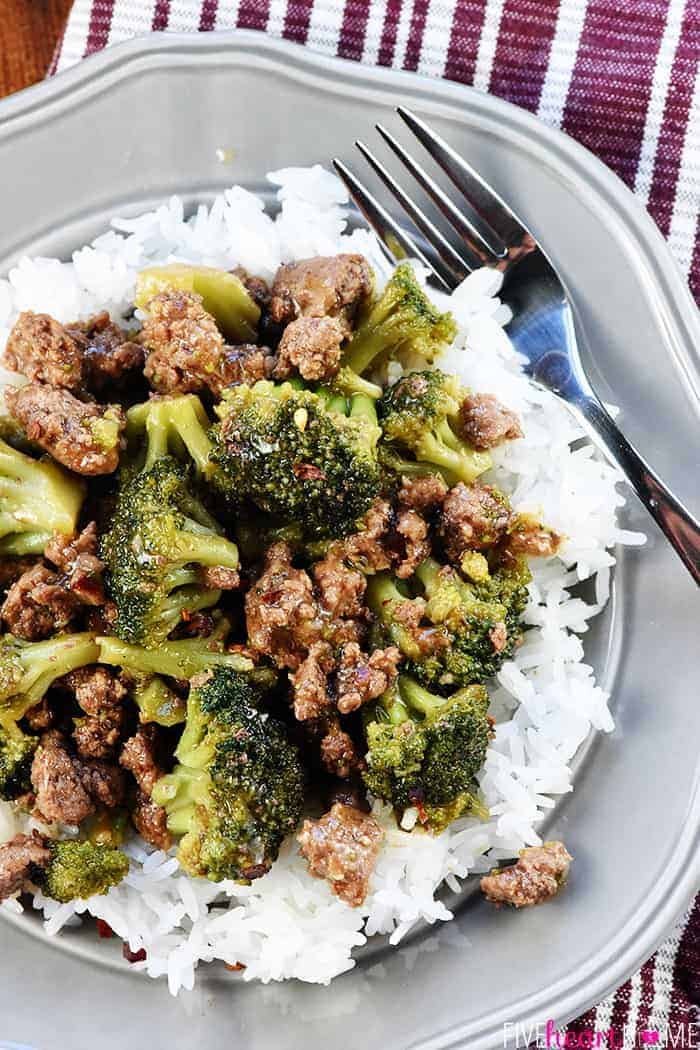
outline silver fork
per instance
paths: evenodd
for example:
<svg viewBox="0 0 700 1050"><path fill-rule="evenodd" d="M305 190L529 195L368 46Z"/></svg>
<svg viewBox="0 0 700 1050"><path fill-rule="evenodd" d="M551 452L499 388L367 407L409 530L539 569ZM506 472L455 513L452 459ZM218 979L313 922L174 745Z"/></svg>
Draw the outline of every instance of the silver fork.
<svg viewBox="0 0 700 1050"><path fill-rule="evenodd" d="M622 470L644 505L661 528L694 579L700 585L700 524L670 491L619 430L594 391L584 371L577 344L570 302L559 276L530 231L479 174L423 121L402 106L396 110L431 157L465 198L459 208L428 173L381 124L375 125L382 138L458 235L459 249L453 245L362 141L355 144L424 239L422 248L339 159L333 159L334 167L393 263L404 255L422 260L439 286L450 292L475 268L486 265L503 271L505 296L515 313L508 332L517 350L527 358L525 370L532 380L556 394L567 404L601 450Z"/></svg>

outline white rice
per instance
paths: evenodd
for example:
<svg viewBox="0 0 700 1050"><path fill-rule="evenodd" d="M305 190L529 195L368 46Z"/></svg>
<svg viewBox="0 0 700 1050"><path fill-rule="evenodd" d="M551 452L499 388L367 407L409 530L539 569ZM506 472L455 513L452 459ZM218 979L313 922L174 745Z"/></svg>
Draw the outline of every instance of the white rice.
<svg viewBox="0 0 700 1050"><path fill-rule="evenodd" d="M461 331L441 364L474 390L494 392L521 416L525 437L496 451L492 480L510 493L515 509L534 511L568 538L558 557L531 563L534 577L524 621L531 626L513 661L504 666L492 691L492 711L499 723L479 781L490 820L463 819L439 836L398 829L389 808L376 804L374 812L387 832L365 905L354 910L337 899L324 881L310 877L294 843L288 843L270 872L249 887L191 879L179 872L177 860L134 840L126 848L132 861L129 876L105 896L60 905L36 893L34 907L43 911L47 935L79 922L84 912L103 919L135 951L146 949L146 961L134 965L154 977L167 976L170 992L192 988L198 962L215 960L244 964L243 980L276 981L291 978L324 984L354 965L352 951L375 933L389 934L394 945L421 919L432 923L453 917L435 893L444 882L458 890L460 879L541 840L536 829L560 796L572 790L570 763L591 730L612 731L607 695L596 683L579 638L608 600L614 545L643 543L645 537L619 529L615 514L625 501L616 489L621 476L595 456L565 407L527 381L503 327L509 314L498 298L500 275L486 269L469 276L448 300ZM265 213L262 200L236 186L186 220L182 202L176 196L154 211L129 220L114 219L111 230L73 254L72 262L25 257L0 285L0 348L20 310L33 308L66 322L108 308L117 321L128 311L138 270L155 262L180 260L230 268L238 264L268 279L283 261L356 249L366 255L384 281L387 266L372 237L365 231L346 232L346 192L334 176L317 166L311 169L287 169L268 175L282 207L275 220ZM10 838L19 825L10 805L0 804L0 842ZM569 594L574 584L593 578L593 605ZM0 384L19 380L0 370ZM3 906L18 911L20 904L12 899ZM414 822L409 812L403 824L409 830Z"/></svg>

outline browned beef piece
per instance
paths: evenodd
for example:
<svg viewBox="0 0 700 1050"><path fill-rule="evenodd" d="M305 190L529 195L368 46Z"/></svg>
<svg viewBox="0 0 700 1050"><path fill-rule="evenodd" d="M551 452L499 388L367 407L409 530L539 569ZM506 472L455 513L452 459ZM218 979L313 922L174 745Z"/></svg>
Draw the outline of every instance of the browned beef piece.
<svg viewBox="0 0 700 1050"><path fill-rule="evenodd" d="M394 517L392 505L387 500L377 499L363 518L360 530L343 541L344 556L350 565L368 572L377 572L391 569L395 557L393 552L387 549L386 542L387 534L391 529Z"/></svg>
<svg viewBox="0 0 700 1050"><path fill-rule="evenodd" d="M55 720L55 714L45 696L39 703L35 705L26 712L25 718L30 728L36 732L44 731L50 728L53 724Z"/></svg>
<svg viewBox="0 0 700 1050"><path fill-rule="evenodd" d="M507 500L493 487L477 484L468 486L460 482L449 491L443 503L441 523L441 531L446 552L451 561L458 565L466 550L485 550L496 546L506 533L513 517Z"/></svg>
<svg viewBox="0 0 700 1050"><path fill-rule="evenodd" d="M359 618L364 616L365 610L363 601L366 590L366 577L360 572L347 566L344 560L344 545L341 543L332 545L324 558L314 564L312 570L321 606L324 612L334 619L341 618Z"/></svg>
<svg viewBox="0 0 700 1050"><path fill-rule="evenodd" d="M218 393L223 386L246 384L251 385L257 381L270 378L272 374L275 360L270 350L250 344L242 344L231 347L227 346L224 352L221 371L221 383L214 392Z"/></svg>
<svg viewBox="0 0 700 1050"><path fill-rule="evenodd" d="M37 383L32 383L22 388L8 388L4 394L10 414L20 422L29 438L51 454L57 461L76 473L91 476L111 473L117 468L126 421L123 410L117 405L102 405L80 401L67 391Z"/></svg>
<svg viewBox="0 0 700 1050"><path fill-rule="evenodd" d="M350 332L347 322L337 317L302 317L289 323L285 329L278 347L278 358L272 375L277 379L284 379L296 373L308 380L331 380L339 371L341 355L341 345Z"/></svg>
<svg viewBox="0 0 700 1050"><path fill-rule="evenodd" d="M357 709L363 704L378 697L390 687L397 677L397 668L402 658L399 649L395 646L374 650L370 655L363 653L358 644L350 643L342 648L337 676L337 708L343 714L347 714Z"/></svg>
<svg viewBox="0 0 700 1050"><path fill-rule="evenodd" d="M37 563L36 558L29 556L23 557L0 558L0 592L5 591L28 570L34 567Z"/></svg>
<svg viewBox="0 0 700 1050"><path fill-rule="evenodd" d="M95 665L78 669L65 676L62 681L68 688L72 690L78 703L84 712L89 715L99 715L103 712L121 707L127 692L124 686L116 675L107 667Z"/></svg>
<svg viewBox="0 0 700 1050"><path fill-rule="evenodd" d="M363 767L363 761L349 733L342 729L338 718L331 718L326 720L322 737L320 741L320 754L323 765L330 774L342 778L346 778Z"/></svg>
<svg viewBox="0 0 700 1050"><path fill-rule="evenodd" d="M136 734L127 740L122 748L119 760L121 766L132 773L140 789L146 796L150 797L155 783L162 776L164 771L159 762L159 755L160 747L158 726L154 723L148 723L140 726Z"/></svg>
<svg viewBox="0 0 700 1050"><path fill-rule="evenodd" d="M10 588L0 609L0 617L4 622L8 631L20 638L30 641L35 641L45 638L67 626L79 607L78 599L67 590L57 575L40 562L24 573Z"/></svg>
<svg viewBox="0 0 700 1050"><path fill-rule="evenodd" d="M489 632L489 636L495 652L501 652L505 649L508 643L508 638L507 627L504 621L498 621Z"/></svg>
<svg viewBox="0 0 700 1050"><path fill-rule="evenodd" d="M311 875L328 880L333 892L341 899L352 906L361 906L367 895L371 877L384 834L383 830L372 816L353 807L337 803L319 820L305 820L302 828L297 837L302 854L306 858Z"/></svg>
<svg viewBox="0 0 700 1050"><path fill-rule="evenodd" d="M368 297L372 289L372 274L363 256L346 254L333 257L318 257L284 265L278 271L274 281L268 315L272 323L287 325L279 344L275 378L286 378L295 372L310 380L328 380L337 374L340 365L341 345L351 333L353 321L359 307Z"/></svg>
<svg viewBox="0 0 700 1050"><path fill-rule="evenodd" d="M86 713L86 717L76 720L73 736L78 753L84 758L112 758L121 737L125 715L123 704L127 691L117 676L108 668L101 666L80 668L63 679L64 684L73 691L77 702Z"/></svg>
<svg viewBox="0 0 700 1050"><path fill-rule="evenodd" d="M14 838L0 846L0 901L24 889L26 884L37 881L50 861L51 855L47 840L35 830L31 835L18 834Z"/></svg>
<svg viewBox="0 0 700 1050"><path fill-rule="evenodd" d="M270 300L270 290L266 281L262 278L251 275L242 267L238 266L233 269L232 273L239 278L251 297L261 310L266 308Z"/></svg>
<svg viewBox="0 0 700 1050"><path fill-rule="evenodd" d="M92 759L104 759L112 757L120 740L124 718L123 710L118 709L114 711L97 716L88 716L76 720L73 736L78 754L82 757Z"/></svg>
<svg viewBox="0 0 700 1050"><path fill-rule="evenodd" d="M372 274L364 257L358 254L342 254L332 257L316 257L284 265L278 270L273 284L270 311L271 318L276 323L286 324L301 316L310 317L336 316L342 313L349 321L372 290Z"/></svg>
<svg viewBox="0 0 700 1050"><path fill-rule="evenodd" d="M492 394L474 394L465 398L460 407L460 428L462 436L477 449L483 450L498 446L506 441L521 438L523 434L517 414L508 409Z"/></svg>
<svg viewBox="0 0 700 1050"><path fill-rule="evenodd" d="M220 566L203 568L200 574L202 585L207 588L226 590L236 590L240 585L240 574L235 570Z"/></svg>
<svg viewBox="0 0 700 1050"><path fill-rule="evenodd" d="M6 367L27 376L30 380L76 392L81 391L83 379L83 361L80 349L65 327L46 314L38 314L28 311L20 314L9 336L2 360Z"/></svg>
<svg viewBox="0 0 700 1050"><path fill-rule="evenodd" d="M394 569L396 576L400 578L406 579L413 575L417 567L430 553L431 549L428 526L423 517L411 508L399 508L396 517L395 530L399 540L398 561Z"/></svg>
<svg viewBox="0 0 700 1050"><path fill-rule="evenodd" d="M422 477L413 478L403 477L401 487L398 494L399 503L420 512L430 511L437 507L441 506L448 491L448 486L440 475L427 475Z"/></svg>
<svg viewBox="0 0 700 1050"><path fill-rule="evenodd" d="M126 793L126 782L122 770L107 761L90 760L82 762L82 777L89 793L97 805L109 808L115 808L124 804Z"/></svg>
<svg viewBox="0 0 700 1050"><path fill-rule="evenodd" d="M54 729L43 735L34 757L31 772L32 785L35 792L37 809L46 821L76 825L95 812L97 802L109 808L120 805L124 798L124 777L119 769L104 762L94 760L84 761L69 751L65 737Z"/></svg>
<svg viewBox="0 0 700 1050"><path fill-rule="evenodd" d="M488 900L498 904L507 903L518 908L538 904L554 896L567 877L572 858L561 841L549 841L538 847L529 847L522 850L516 864L493 871L481 879L481 888Z"/></svg>
<svg viewBox="0 0 700 1050"><path fill-rule="evenodd" d="M328 693L328 673L333 665L333 657L331 648L326 642L316 642L311 647L308 655L290 677L292 688L295 717L300 721L315 720L327 714L331 707L331 703Z"/></svg>
<svg viewBox="0 0 700 1050"><path fill-rule="evenodd" d="M313 591L311 580L305 571L293 568L291 561L291 551L287 543L277 543L268 548L263 574L252 585L246 596L245 604L248 636L252 647L270 656L278 666L296 670L313 643L321 639L322 629L318 607Z"/></svg>
<svg viewBox="0 0 700 1050"><path fill-rule="evenodd" d="M122 388L131 381L142 371L145 357L143 347L138 343L129 339L128 334L111 320L108 312L104 311L83 322L75 322L64 327L66 332L78 348L82 359L82 380L85 388L99 396L110 390Z"/></svg>
<svg viewBox="0 0 700 1050"><path fill-rule="evenodd" d="M167 815L164 807L158 805L147 795L137 788L136 798L131 814L132 822L143 839L157 848L168 851L172 844L172 837L167 827Z"/></svg>
<svg viewBox="0 0 700 1050"><path fill-rule="evenodd" d="M154 297L148 304L149 315L144 324L141 339L148 352L144 373L154 389L161 393L198 393L210 391L217 395L225 383L223 372L225 344L214 319L202 306L202 296L182 291L166 291Z"/></svg>
<svg viewBox="0 0 700 1050"><path fill-rule="evenodd" d="M46 546L45 557L60 569L64 576L67 588L85 605L96 606L104 604L105 599L103 579L104 562L97 556L98 546L98 538L96 522L92 522L78 534L67 536L56 533Z"/></svg>
<svg viewBox="0 0 700 1050"><path fill-rule="evenodd" d="M527 515L519 515L512 524L507 541L507 548L512 553L535 557L550 557L557 553L564 539L563 535L537 521L532 519Z"/></svg>
<svg viewBox="0 0 700 1050"><path fill-rule="evenodd" d="M106 601L103 605L88 609L85 622L86 629L101 635L113 635L117 615L116 604L110 601Z"/></svg>

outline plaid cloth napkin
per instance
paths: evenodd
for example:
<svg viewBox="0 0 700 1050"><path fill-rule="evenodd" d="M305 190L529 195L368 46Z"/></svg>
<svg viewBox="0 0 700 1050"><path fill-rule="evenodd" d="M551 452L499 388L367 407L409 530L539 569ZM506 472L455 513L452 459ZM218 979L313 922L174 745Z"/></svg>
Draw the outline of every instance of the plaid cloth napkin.
<svg viewBox="0 0 700 1050"><path fill-rule="evenodd" d="M124 39L157 30L202 31L239 27L259 30L303 44L318 52L458 81L499 96L536 113L546 124L561 128L593 151L634 190L659 225L695 295L700 301L700 0L76 0L50 72L62 71L89 54ZM558 1035L532 1032L531 1042L554 1046L700 1047L700 897L654 956L621 988ZM528 1041L525 1032L518 1033L520 1047Z"/></svg>

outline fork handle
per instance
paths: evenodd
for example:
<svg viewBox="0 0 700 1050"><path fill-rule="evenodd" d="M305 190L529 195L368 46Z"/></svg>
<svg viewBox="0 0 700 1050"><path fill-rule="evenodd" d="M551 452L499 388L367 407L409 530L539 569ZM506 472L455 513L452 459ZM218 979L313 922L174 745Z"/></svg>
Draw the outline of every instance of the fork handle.
<svg viewBox="0 0 700 1050"><path fill-rule="evenodd" d="M621 469L644 505L669 540L696 583L700 585L700 524L668 489L620 431L611 417L595 396L585 395L570 403L578 417L613 463Z"/></svg>

